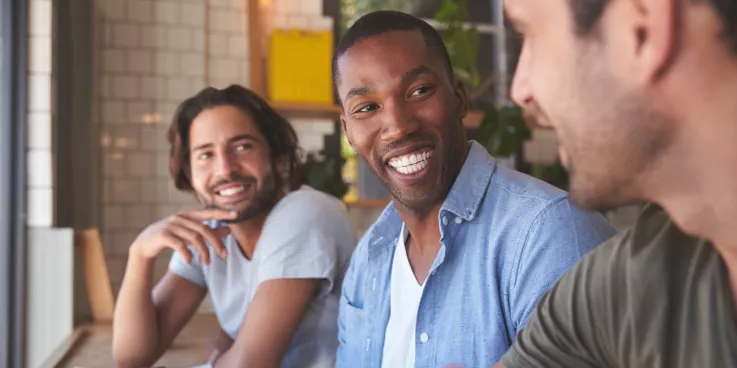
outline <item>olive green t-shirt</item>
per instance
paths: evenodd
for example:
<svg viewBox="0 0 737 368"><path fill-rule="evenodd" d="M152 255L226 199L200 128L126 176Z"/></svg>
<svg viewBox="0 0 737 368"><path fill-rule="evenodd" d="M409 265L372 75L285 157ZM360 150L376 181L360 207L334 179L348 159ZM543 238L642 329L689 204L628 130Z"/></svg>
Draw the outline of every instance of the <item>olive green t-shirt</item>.
<svg viewBox="0 0 737 368"><path fill-rule="evenodd" d="M659 207L650 206L642 214L635 227L614 237L588 254L573 268L542 298L535 312L513 346L501 359L505 368L532 367L649 367L676 368L737 367L737 318L726 267L718 253L708 242L688 236L676 227Z"/></svg>

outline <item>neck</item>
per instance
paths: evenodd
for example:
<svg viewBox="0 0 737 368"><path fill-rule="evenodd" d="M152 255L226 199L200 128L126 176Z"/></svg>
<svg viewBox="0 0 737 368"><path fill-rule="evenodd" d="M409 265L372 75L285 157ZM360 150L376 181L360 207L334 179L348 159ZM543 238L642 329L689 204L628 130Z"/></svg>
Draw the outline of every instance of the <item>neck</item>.
<svg viewBox="0 0 737 368"><path fill-rule="evenodd" d="M737 217L737 132L737 104L732 100L736 92L737 75L722 74L717 78L700 78L711 81L710 86L699 86L677 112L683 116L678 125L671 150L667 154L667 159L662 160L652 175L648 175L644 187L653 189L643 196L662 206L681 229L690 234L710 241L723 258L731 276L731 283L737 301L737 227L734 222Z"/></svg>
<svg viewBox="0 0 737 368"><path fill-rule="evenodd" d="M236 240L240 248L247 259L251 260L256 247L266 220L273 207L268 210L251 218L248 220L229 225L229 229ZM274 205L282 199L286 193L280 191L277 196Z"/></svg>
<svg viewBox="0 0 737 368"><path fill-rule="evenodd" d="M435 255L440 248L440 230L438 220L439 212L443 202L437 204L430 210L423 213L418 213L406 208L395 200L394 202L398 212L404 223L412 240L412 245L418 249L419 253L424 254L431 252Z"/></svg>
<svg viewBox="0 0 737 368"><path fill-rule="evenodd" d="M230 225L229 226L231 233L235 238L240 248L247 259L251 260L259 239L262 229L268 215L268 211L258 215L251 219L245 221Z"/></svg>

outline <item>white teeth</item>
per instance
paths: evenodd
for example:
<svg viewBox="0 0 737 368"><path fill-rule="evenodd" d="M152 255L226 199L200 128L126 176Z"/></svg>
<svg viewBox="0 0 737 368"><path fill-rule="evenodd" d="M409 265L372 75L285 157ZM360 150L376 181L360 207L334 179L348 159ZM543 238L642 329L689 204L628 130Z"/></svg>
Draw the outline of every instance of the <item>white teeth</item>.
<svg viewBox="0 0 737 368"><path fill-rule="evenodd" d="M400 157L395 157L389 161L389 165L399 172L403 174L409 174L417 172L423 170L427 165L427 161L432 155L432 151L426 151L428 152L410 154Z"/></svg>
<svg viewBox="0 0 737 368"><path fill-rule="evenodd" d="M220 191L219 194L222 196L231 196L241 192L244 190L244 187L234 187L232 188L228 188Z"/></svg>

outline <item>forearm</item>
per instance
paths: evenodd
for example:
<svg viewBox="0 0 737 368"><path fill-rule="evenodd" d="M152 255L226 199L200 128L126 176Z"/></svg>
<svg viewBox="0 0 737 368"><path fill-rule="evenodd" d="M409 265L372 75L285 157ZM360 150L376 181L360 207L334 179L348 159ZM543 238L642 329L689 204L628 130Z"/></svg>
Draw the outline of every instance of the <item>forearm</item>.
<svg viewBox="0 0 737 368"><path fill-rule="evenodd" d="M142 258L131 252L123 281L118 297L115 310L113 325L113 357L118 366L125 367L136 367L152 365L158 357L160 340L157 317L152 297L152 283L153 261Z"/></svg>

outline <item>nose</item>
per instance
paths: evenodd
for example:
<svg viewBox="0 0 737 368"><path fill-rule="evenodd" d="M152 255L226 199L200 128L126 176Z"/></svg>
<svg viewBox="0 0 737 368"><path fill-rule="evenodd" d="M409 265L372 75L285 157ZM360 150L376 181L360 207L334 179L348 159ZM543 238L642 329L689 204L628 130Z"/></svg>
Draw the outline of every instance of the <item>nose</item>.
<svg viewBox="0 0 737 368"><path fill-rule="evenodd" d="M385 141L393 141L400 140L410 134L415 132L419 129L420 123L418 119L403 102L387 102L384 107L384 119L381 132L381 139Z"/></svg>
<svg viewBox="0 0 737 368"><path fill-rule="evenodd" d="M523 44L522 50L518 62L513 79L511 89L511 97L517 105L524 109L532 108L536 103L529 81L530 63L529 53L526 46Z"/></svg>
<svg viewBox="0 0 737 368"><path fill-rule="evenodd" d="M220 152L215 158L215 173L217 177L229 177L234 170L235 169L234 164L234 160L228 152Z"/></svg>

